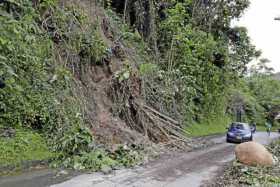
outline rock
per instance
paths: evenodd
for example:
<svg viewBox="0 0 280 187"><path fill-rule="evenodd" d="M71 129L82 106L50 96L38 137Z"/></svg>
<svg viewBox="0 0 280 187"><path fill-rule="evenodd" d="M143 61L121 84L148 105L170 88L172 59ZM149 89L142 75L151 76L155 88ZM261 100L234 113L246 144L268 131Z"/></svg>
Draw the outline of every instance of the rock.
<svg viewBox="0 0 280 187"><path fill-rule="evenodd" d="M236 146L235 151L236 158L242 163L246 165L253 166L258 166L256 165L263 166L272 166L274 163L273 155L262 145L258 143L254 142L245 142L247 143L243 143Z"/></svg>
<svg viewBox="0 0 280 187"><path fill-rule="evenodd" d="M16 130L10 127L5 127L7 128L0 129L0 137L7 138L11 138L15 136L16 132Z"/></svg>
<svg viewBox="0 0 280 187"><path fill-rule="evenodd" d="M111 173L112 172L112 168L108 166L104 166L101 168L101 172L106 175Z"/></svg>
<svg viewBox="0 0 280 187"><path fill-rule="evenodd" d="M64 170L62 170L58 172L56 176L68 175L69 174L68 171Z"/></svg>
<svg viewBox="0 0 280 187"><path fill-rule="evenodd" d="M279 163L279 160L277 156L273 155L274 166L275 165Z"/></svg>

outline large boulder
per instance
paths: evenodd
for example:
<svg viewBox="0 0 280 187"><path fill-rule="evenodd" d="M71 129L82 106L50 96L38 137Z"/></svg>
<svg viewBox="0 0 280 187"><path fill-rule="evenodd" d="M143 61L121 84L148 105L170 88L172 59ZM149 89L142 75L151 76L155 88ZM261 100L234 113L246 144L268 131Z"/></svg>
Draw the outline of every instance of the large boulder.
<svg viewBox="0 0 280 187"><path fill-rule="evenodd" d="M236 146L235 151L236 158L242 163L246 165L253 166L259 165L260 166L271 166L274 164L273 155L262 145L256 142L245 142L247 143L243 143Z"/></svg>

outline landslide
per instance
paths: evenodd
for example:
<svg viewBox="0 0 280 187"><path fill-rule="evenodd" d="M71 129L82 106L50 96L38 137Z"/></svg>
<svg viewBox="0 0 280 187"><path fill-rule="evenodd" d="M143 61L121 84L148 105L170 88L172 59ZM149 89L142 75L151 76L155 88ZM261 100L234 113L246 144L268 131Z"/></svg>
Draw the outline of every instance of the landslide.
<svg viewBox="0 0 280 187"><path fill-rule="evenodd" d="M151 106L148 106L143 95L145 91L144 76L140 72L140 68L146 65L155 63L155 59L151 50L140 35L137 30L132 30L115 12L108 10L93 2L84 0L85 1L66 1L62 2L62 6L78 6L89 19L89 23L95 25L98 36L106 48L105 52L99 62L86 64L83 68L83 72L73 71L75 79L79 86L76 87L75 91L78 96L84 98L85 115L91 125L91 130L98 143L109 146L113 146L117 144L140 144L144 142L167 143L173 141L172 144L177 145L175 142L179 141L184 144L188 142L184 135L184 131L180 127L179 122L158 111ZM78 61L82 58L77 56Z"/></svg>

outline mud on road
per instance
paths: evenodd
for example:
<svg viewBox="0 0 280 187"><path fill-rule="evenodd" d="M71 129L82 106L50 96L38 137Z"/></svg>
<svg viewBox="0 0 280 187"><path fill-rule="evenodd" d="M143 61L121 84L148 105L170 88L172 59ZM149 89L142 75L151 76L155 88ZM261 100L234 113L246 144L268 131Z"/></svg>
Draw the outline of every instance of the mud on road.
<svg viewBox="0 0 280 187"><path fill-rule="evenodd" d="M224 167L224 165L234 159L234 150L235 144L225 143L225 136L216 136L209 139L209 141L213 141L215 145L211 147L186 153L175 153L164 155L160 158L144 166L131 169L118 170L109 175L105 175L101 173L85 174L75 177L67 181L51 186L54 187L168 187L203 186L209 183L219 175ZM18 181L10 179L5 181L1 180L0 182L0 186L21 186L19 187L25 186L24 184L28 182L28 187L39 187L40 182L41 181L36 181L36 177L29 177L29 180L22 181ZM257 132L253 140L263 144L268 144L280 136L278 134L273 132L269 138L266 132ZM47 186L54 183L41 184L40 186Z"/></svg>

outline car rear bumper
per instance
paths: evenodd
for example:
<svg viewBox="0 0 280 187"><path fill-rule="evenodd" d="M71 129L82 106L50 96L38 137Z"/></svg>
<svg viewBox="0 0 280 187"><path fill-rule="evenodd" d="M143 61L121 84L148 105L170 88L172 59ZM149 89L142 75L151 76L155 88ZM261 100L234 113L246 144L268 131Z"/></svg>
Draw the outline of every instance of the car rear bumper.
<svg viewBox="0 0 280 187"><path fill-rule="evenodd" d="M240 139L239 139L235 137L231 137L227 136L226 140L228 141L226 142L240 143L245 142L253 140L252 139L251 137L243 137Z"/></svg>

